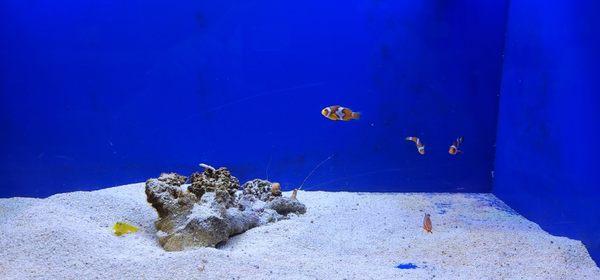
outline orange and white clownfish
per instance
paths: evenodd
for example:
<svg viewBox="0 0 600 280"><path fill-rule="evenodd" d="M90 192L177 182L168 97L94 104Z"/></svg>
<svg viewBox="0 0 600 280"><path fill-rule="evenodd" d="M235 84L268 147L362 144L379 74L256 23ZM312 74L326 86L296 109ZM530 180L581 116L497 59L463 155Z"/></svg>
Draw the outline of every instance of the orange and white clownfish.
<svg viewBox="0 0 600 280"><path fill-rule="evenodd" d="M338 105L333 105L335 106L331 106L324 108L321 112L321 114L325 117L331 120L336 121L340 120L345 121L355 120L360 118L361 114L358 112L353 112L351 109L343 107Z"/></svg>
<svg viewBox="0 0 600 280"><path fill-rule="evenodd" d="M459 154L457 153L462 153L462 152L459 148L463 141L463 137L460 137L456 139L450 147L449 150L449 154L454 155Z"/></svg>
<svg viewBox="0 0 600 280"><path fill-rule="evenodd" d="M407 141L411 141L415 142L416 146L418 150L419 154L424 155L425 153L425 147L423 143L422 143L418 137L407 137L406 139Z"/></svg>

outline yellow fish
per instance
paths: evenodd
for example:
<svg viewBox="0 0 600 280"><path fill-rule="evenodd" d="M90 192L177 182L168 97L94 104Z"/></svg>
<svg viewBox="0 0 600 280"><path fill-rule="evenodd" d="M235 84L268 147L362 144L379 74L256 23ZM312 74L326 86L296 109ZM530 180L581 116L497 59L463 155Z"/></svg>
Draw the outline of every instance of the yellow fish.
<svg viewBox="0 0 600 280"><path fill-rule="evenodd" d="M418 150L419 154L424 155L425 153L425 147L424 145L418 137L407 137L406 140L408 141L412 141L415 143Z"/></svg>
<svg viewBox="0 0 600 280"><path fill-rule="evenodd" d="M353 112L351 109L343 107L338 105L333 105L335 106L331 106L324 108L321 112L321 114L325 117L331 120L336 121L340 120L344 121L355 120L360 118L361 114L358 112Z"/></svg>
<svg viewBox="0 0 600 280"><path fill-rule="evenodd" d="M113 227L115 236L116 235L119 236L130 233L134 233L138 231L138 228L134 226L124 222L117 222Z"/></svg>

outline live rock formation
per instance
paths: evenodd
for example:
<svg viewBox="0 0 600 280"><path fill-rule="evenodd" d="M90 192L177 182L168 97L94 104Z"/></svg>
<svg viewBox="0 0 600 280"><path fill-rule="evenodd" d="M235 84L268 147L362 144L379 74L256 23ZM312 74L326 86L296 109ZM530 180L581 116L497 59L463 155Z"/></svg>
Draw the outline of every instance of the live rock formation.
<svg viewBox="0 0 600 280"><path fill-rule="evenodd" d="M288 218L290 213L301 214L306 213L306 207L298 201L281 196L279 184L273 184L269 181L257 179L245 183L241 188L238 180L225 168L216 169L203 164L205 170L201 173L195 173L190 176L191 184L184 189L187 177L173 173L163 174L157 179L148 179L145 190L148 202L157 210L159 218L155 223L159 243L166 251L179 251L187 248L213 246L228 240L230 236L242 233L249 229L268 223Z"/></svg>

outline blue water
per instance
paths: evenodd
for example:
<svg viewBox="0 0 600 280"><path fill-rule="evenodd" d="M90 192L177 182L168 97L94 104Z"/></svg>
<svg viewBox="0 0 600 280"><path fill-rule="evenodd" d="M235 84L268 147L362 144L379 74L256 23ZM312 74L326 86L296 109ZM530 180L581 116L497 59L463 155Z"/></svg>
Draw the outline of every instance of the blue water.
<svg viewBox="0 0 600 280"><path fill-rule="evenodd" d="M600 21L595 13L600 7L596 1L449 1L369 0L288 2L270 0L178 1L177 5L162 1L34 1L4 0L0 6L0 197L26 196L43 197L62 192L88 190L141 181L169 170L189 174L202 162L227 167L242 181L260 177L280 181L284 190L296 188L306 179L305 190L424 192L493 192L513 208L550 232L582 240L597 261L600 256L600 199L598 165L600 139L597 127L599 110ZM321 117L321 108L339 104L363 113L360 121L334 122ZM463 154L448 155L449 145L459 136L464 136ZM414 145L403 138L418 135L426 146L426 155L419 155ZM448 205L436 205L438 215L449 211Z"/></svg>
<svg viewBox="0 0 600 280"><path fill-rule="evenodd" d="M496 160L496 175L493 192L518 212L553 234L582 240L598 265L600 261L600 172L600 130L598 125L600 118L600 82L597 78L600 71L600 20L597 13L600 9L600 2L596 1L511 1L502 82Z"/></svg>
<svg viewBox="0 0 600 280"><path fill-rule="evenodd" d="M306 183L308 189L359 191L414 191L491 192L497 106L507 2L441 1L386 1L354 0L344 3L312 0L295 3L283 1L183 1L175 5L157 1L104 1L100 4L83 1L36 1L35 6L23 1L9 0L2 3L2 31L2 72L2 147L6 148L0 163L1 196L46 196L59 192L90 189L141 181L168 170L190 174L200 162L229 167L242 181L258 177L278 178L284 189L296 188L319 162L333 155ZM342 123L329 121L319 114L324 107L339 104L363 113L360 121ZM464 154L455 158L446 153L450 144L459 136L465 136ZM428 149L425 158L417 153L414 145L403 139L408 136L420 136Z"/></svg>

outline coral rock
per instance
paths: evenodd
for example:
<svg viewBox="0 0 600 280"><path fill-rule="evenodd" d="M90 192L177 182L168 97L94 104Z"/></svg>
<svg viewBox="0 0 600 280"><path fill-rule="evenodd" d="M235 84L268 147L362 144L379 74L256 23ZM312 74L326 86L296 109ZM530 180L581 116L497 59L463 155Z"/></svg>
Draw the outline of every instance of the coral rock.
<svg viewBox="0 0 600 280"><path fill-rule="evenodd" d="M187 191L181 188L185 177L177 174L162 174L159 179L149 179L146 183L146 193L148 202L157 210L159 218L155 223L159 243L166 251L177 251L192 247L204 246L214 246L227 240L230 236L242 233L254 227L287 218L288 213L302 214L306 212L305 206L301 203L281 196L281 190L273 188L271 182L258 179L245 183L242 192L238 180L225 168L216 169L205 167L204 173L194 173L191 177L191 183Z"/></svg>
<svg viewBox="0 0 600 280"><path fill-rule="evenodd" d="M170 185L162 181L155 179L149 179L146 183L145 194L146 192L147 200L157 210L159 217L158 224L162 219L171 218L174 216L178 216L182 213L189 212L198 198L193 193L185 192L178 186Z"/></svg>
<svg viewBox="0 0 600 280"><path fill-rule="evenodd" d="M250 195L254 196L263 201L269 201L277 197L281 196L280 187L278 183L272 183L266 180L259 179L255 179L242 184L243 195Z"/></svg>
<svg viewBox="0 0 600 280"><path fill-rule="evenodd" d="M275 210L278 214L282 215L286 215L290 213L297 213L302 214L306 213L306 209L305 205L301 203L297 200L284 197L278 197L267 204L266 207L267 208Z"/></svg>
<svg viewBox="0 0 600 280"><path fill-rule="evenodd" d="M161 173L161 174L158 179L159 180L166 183L170 185L179 186L183 185L187 180L187 177L180 175L176 173Z"/></svg>
<svg viewBox="0 0 600 280"><path fill-rule="evenodd" d="M191 174L191 184L188 188L188 190L196 195L196 196L201 197L207 192L213 192L217 193L217 199L224 203L229 203L232 201L232 197L240 188L239 180L235 177L225 168L214 169L212 168L206 168L204 172Z"/></svg>

